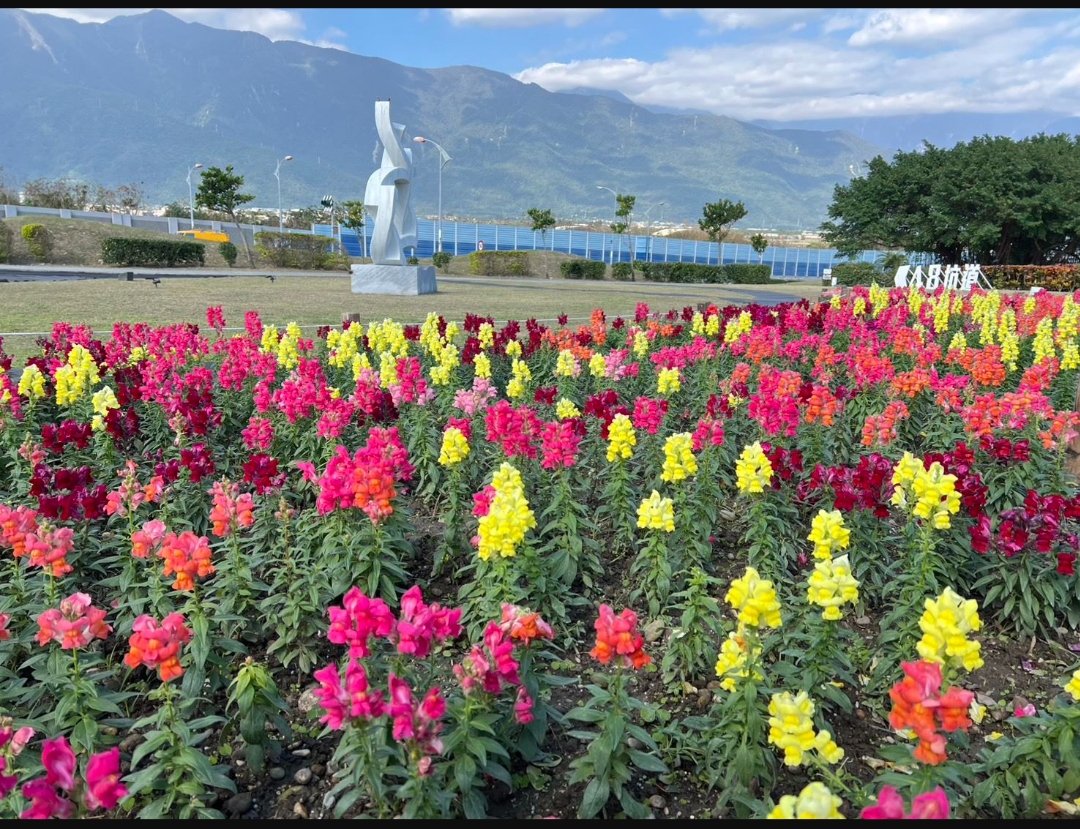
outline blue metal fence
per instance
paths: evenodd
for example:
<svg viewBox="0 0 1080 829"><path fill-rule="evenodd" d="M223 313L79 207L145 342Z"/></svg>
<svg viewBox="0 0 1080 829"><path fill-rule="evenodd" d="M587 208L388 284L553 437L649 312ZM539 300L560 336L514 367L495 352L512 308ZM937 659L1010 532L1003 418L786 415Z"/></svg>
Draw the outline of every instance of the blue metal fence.
<svg viewBox="0 0 1080 829"><path fill-rule="evenodd" d="M674 239L661 236L633 235L629 241L623 235L577 230L550 230L542 234L527 227L443 221L443 251L456 256L467 255L479 249L493 251L548 250L599 261L613 262L644 261L708 264L769 264L774 278L821 278L823 270L841 261L876 262L883 252L874 250L863 251L855 260L842 257L833 249L770 246L759 256L750 245ZM364 246L355 231L335 227L345 252L357 258L369 251L373 222L367 216ZM413 256L429 259L435 251L437 221L418 219L418 241ZM317 224L312 227L316 234L332 235L330 225Z"/></svg>

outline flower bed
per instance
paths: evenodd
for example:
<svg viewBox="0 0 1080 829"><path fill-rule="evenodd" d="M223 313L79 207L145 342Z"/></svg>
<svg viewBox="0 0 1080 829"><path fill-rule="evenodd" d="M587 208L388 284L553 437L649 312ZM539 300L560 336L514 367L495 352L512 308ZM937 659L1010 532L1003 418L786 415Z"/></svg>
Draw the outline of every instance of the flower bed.
<svg viewBox="0 0 1080 829"><path fill-rule="evenodd" d="M270 817L696 816L768 817L1010 817L1076 812L1080 673L1071 652L1080 613L1076 566L1080 497L1065 460L1080 423L1076 410L1079 309L1072 296L933 293L871 287L819 304L685 309L610 320L598 309L586 327L436 317L412 328L386 320L303 336L295 325L280 331L248 312L245 334L226 338L220 309L208 308L207 327L117 324L109 337L60 323L15 380L0 355L0 543L5 590L0 606L0 810L9 816Z"/></svg>

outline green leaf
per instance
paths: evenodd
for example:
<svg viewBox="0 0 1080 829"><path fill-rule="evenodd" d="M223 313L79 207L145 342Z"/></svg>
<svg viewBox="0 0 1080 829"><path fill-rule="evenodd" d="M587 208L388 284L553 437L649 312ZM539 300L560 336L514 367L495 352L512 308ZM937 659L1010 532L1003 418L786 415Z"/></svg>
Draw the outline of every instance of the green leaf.
<svg viewBox="0 0 1080 829"><path fill-rule="evenodd" d="M589 819L597 815L606 804L610 795L610 788L606 779L594 777L587 786L582 797L582 802L578 810L578 817L582 819Z"/></svg>
<svg viewBox="0 0 1080 829"><path fill-rule="evenodd" d="M634 765L640 769L647 772L661 774L668 772L668 768L659 758L654 755L631 749L629 753L630 758Z"/></svg>

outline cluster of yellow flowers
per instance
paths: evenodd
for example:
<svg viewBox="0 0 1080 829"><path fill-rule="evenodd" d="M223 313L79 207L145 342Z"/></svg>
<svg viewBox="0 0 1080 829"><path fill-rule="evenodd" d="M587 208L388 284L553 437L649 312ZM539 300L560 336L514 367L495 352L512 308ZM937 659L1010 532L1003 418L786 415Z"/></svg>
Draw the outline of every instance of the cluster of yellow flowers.
<svg viewBox="0 0 1080 829"><path fill-rule="evenodd" d="M511 368L512 377L507 386L507 396L512 399L515 399L522 396L526 391L528 382L532 380L532 374L527 362L517 357L512 359Z"/></svg>
<svg viewBox="0 0 1080 829"><path fill-rule="evenodd" d="M386 318L381 322L370 323L367 336L369 348L372 352L389 351L398 356L408 356L409 350L409 343L404 333L404 326L390 318Z"/></svg>
<svg viewBox="0 0 1080 829"><path fill-rule="evenodd" d="M661 395L676 393L681 390L681 376L678 368L662 368L658 373L658 394Z"/></svg>
<svg viewBox="0 0 1080 829"><path fill-rule="evenodd" d="M866 300L861 296L857 296L853 302L852 313L856 317L865 314L866 310Z"/></svg>
<svg viewBox="0 0 1080 829"><path fill-rule="evenodd" d="M480 324L477 333L477 338L482 348L488 349L493 347L494 343L494 326L490 323L484 322Z"/></svg>
<svg viewBox="0 0 1080 829"><path fill-rule="evenodd" d="M948 529L951 525L951 515L960 512L960 494L955 490L956 475L945 474L941 463L934 461L927 470L921 459L914 458L910 452L906 452L894 468L893 478L894 490L890 503L905 510L909 510L915 517L931 521L934 529Z"/></svg>
<svg viewBox="0 0 1080 829"><path fill-rule="evenodd" d="M478 532L479 539L478 554L485 561L497 554L505 558L515 556L518 545L523 541L528 530L536 526L535 516L525 497L523 481L520 472L508 462L503 462L493 477L492 486L495 491L488 514L480 517Z"/></svg>
<svg viewBox="0 0 1080 829"><path fill-rule="evenodd" d="M911 286L908 290L908 305L911 316L918 320L923 303L928 299L922 289Z"/></svg>
<svg viewBox="0 0 1080 829"><path fill-rule="evenodd" d="M869 297L871 305L872 315L876 319L889 305L889 290L880 286L876 282L871 285L869 292Z"/></svg>
<svg viewBox="0 0 1080 829"><path fill-rule="evenodd" d="M514 358L520 358L522 351L522 347L519 341L515 340L510 340L505 347L505 353L507 357Z"/></svg>
<svg viewBox="0 0 1080 829"><path fill-rule="evenodd" d="M737 687L736 680L750 677L757 682L764 679L763 675L755 669L751 670L746 664L756 662L761 653L761 646L755 642L751 643L746 636L745 628L741 623L735 631L730 632L726 640L722 643L715 669L716 674L720 679L720 688L733 693Z"/></svg>
<svg viewBox="0 0 1080 829"><path fill-rule="evenodd" d="M590 359L588 365L590 373L594 378L603 378L606 373L606 361L604 355L599 353L594 353Z"/></svg>
<svg viewBox="0 0 1080 829"><path fill-rule="evenodd" d="M980 655L981 644L977 641L968 639L967 634L980 630L982 626L976 600L965 600L947 586L937 599L925 599L925 610L918 624L924 635L917 645L917 651L922 659L952 667L962 667L969 672L980 668L984 663Z"/></svg>
<svg viewBox="0 0 1080 829"><path fill-rule="evenodd" d="M773 472L771 463L763 451L759 441L745 447L736 463L736 485L740 492L747 493L764 493L764 487L770 484Z"/></svg>
<svg viewBox="0 0 1080 829"><path fill-rule="evenodd" d="M435 355L437 363L430 368L429 375L434 386L451 386L453 370L460 364L460 355L458 347L452 342L448 340L442 346ZM477 354L475 359L482 358L487 361L486 355Z"/></svg>
<svg viewBox="0 0 1080 829"><path fill-rule="evenodd" d="M28 364L23 370L19 381L18 388L19 395L30 400L37 400L43 398L45 394L44 376L38 367L33 364Z"/></svg>
<svg viewBox="0 0 1080 829"><path fill-rule="evenodd" d="M815 751L829 764L839 763L844 758L844 751L835 743L830 732L825 730L815 733L813 719L815 705L804 690L795 694L784 692L773 694L768 707L770 729L767 741L784 751L784 764L793 768L803 764L807 753Z"/></svg>
<svg viewBox="0 0 1080 829"><path fill-rule="evenodd" d="M832 794L825 784L815 781L804 787L798 796L784 795L765 819L842 819L845 817L838 811L842 803L841 798Z"/></svg>
<svg viewBox="0 0 1080 829"><path fill-rule="evenodd" d="M634 333L632 349L635 356L639 358L643 357L649 352L650 342L647 333L643 330L639 329Z"/></svg>
<svg viewBox="0 0 1080 829"><path fill-rule="evenodd" d="M736 342L742 334L748 333L752 330L753 324L751 314L744 310L733 320L728 322L724 335L724 343L729 344Z"/></svg>
<svg viewBox="0 0 1080 829"><path fill-rule="evenodd" d="M710 314L707 319L705 327L705 334L709 337L715 337L719 334L720 328L720 319L718 314Z"/></svg>
<svg viewBox="0 0 1080 829"><path fill-rule="evenodd" d="M1017 371L1017 360L1020 356L1019 341L1017 330L1017 324L1015 312L1011 307L1007 307L1001 312L998 330L998 337L1002 351L1001 359L1009 371Z"/></svg>
<svg viewBox="0 0 1080 829"><path fill-rule="evenodd" d="M434 312L429 312L421 329L419 341L422 348L433 358L434 364L428 371L433 385L438 386L450 385L453 371L460 363L460 353L455 341L460 330L456 322L448 322L440 335L440 316ZM388 387L387 380L383 378L383 387ZM395 373L394 382L398 381Z"/></svg>
<svg viewBox="0 0 1080 829"><path fill-rule="evenodd" d="M995 290L984 294L977 294L972 296L972 307L971 318L973 322L980 325L980 345L985 346L993 343L1001 304L1001 294Z"/></svg>
<svg viewBox="0 0 1080 829"><path fill-rule="evenodd" d="M383 351L379 353L380 366L379 370L380 386L384 389L388 389L399 382L399 377L397 369L397 365L398 357L390 351Z"/></svg>
<svg viewBox="0 0 1080 829"><path fill-rule="evenodd" d="M828 511L821 509L814 518L811 525L811 531L807 538L815 544L813 554L816 559L830 560L835 552L848 548L850 541L850 531L844 524L843 516L838 509Z"/></svg>
<svg viewBox="0 0 1080 829"><path fill-rule="evenodd" d="M807 598L810 603L824 608L822 618L829 621L835 621L841 619L840 605L857 602L859 582L852 576L847 554L830 559L817 561L808 581L808 593Z"/></svg>
<svg viewBox="0 0 1080 829"><path fill-rule="evenodd" d="M620 413L614 416L608 427L608 444L606 457L608 462L613 462L617 460L626 460L632 457L633 448L637 444L636 435L631 419L628 415Z"/></svg>
<svg viewBox="0 0 1080 829"><path fill-rule="evenodd" d="M671 434L665 442L664 450L665 456L662 468L661 479L666 482L677 482L682 481L696 474L699 466L693 453L693 442L692 435L687 432Z"/></svg>
<svg viewBox="0 0 1080 829"><path fill-rule="evenodd" d="M100 390L93 395L92 400L93 409L95 413L91 422L91 427L93 431L101 431L105 429L105 419L110 411L119 408L119 403L111 387L107 386L103 386Z"/></svg>
<svg viewBox="0 0 1080 829"><path fill-rule="evenodd" d="M808 539L815 544L813 555L817 560L814 571L809 577L807 598L810 603L825 608L822 614L823 619L833 621L841 619L840 605L858 602L858 582L852 575L849 559L846 554L834 558L834 553L847 548L850 543L850 531L844 524L843 517L839 510L828 511L821 509L813 519Z"/></svg>
<svg viewBox="0 0 1080 829"><path fill-rule="evenodd" d="M1056 350L1054 340L1054 324L1052 318L1048 316L1040 320L1036 327L1035 335L1032 340L1033 362L1039 364L1049 358L1056 357Z"/></svg>
<svg viewBox="0 0 1080 829"><path fill-rule="evenodd" d="M444 432L438 463L444 466L453 466L464 460L470 452L470 447L467 439L462 431L456 427L449 427Z"/></svg>
<svg viewBox="0 0 1080 829"><path fill-rule="evenodd" d="M473 362L474 376L489 379L491 378L492 372L490 359L487 354L481 352L474 355Z"/></svg>
<svg viewBox="0 0 1080 829"><path fill-rule="evenodd" d="M570 377L576 377L580 372L580 367L576 358L572 352L564 349L559 352L554 370L555 376Z"/></svg>
<svg viewBox="0 0 1080 829"><path fill-rule="evenodd" d="M348 366L354 366L355 372L355 358L360 354L363 341L364 330L363 326L357 323L352 323L349 328L343 330L335 329L330 330L327 335L328 362L332 367L341 368Z"/></svg>
<svg viewBox="0 0 1080 829"><path fill-rule="evenodd" d="M557 401L555 411L557 416L560 420L573 419L581 416L581 412L574 403L568 398L563 397Z"/></svg>
<svg viewBox="0 0 1080 829"><path fill-rule="evenodd" d="M756 568L748 567L741 578L733 580L724 600L738 613L738 620L741 625L756 628L763 625L772 628L780 627L781 621L780 605L773 582L761 578Z"/></svg>
<svg viewBox="0 0 1080 829"><path fill-rule="evenodd" d="M669 533L675 530L673 502L671 498L663 498L655 488L649 497L643 500L639 506L637 526L644 529L658 529Z"/></svg>
<svg viewBox="0 0 1080 829"><path fill-rule="evenodd" d="M80 344L74 344L68 353L67 362L55 370L54 377L56 388L56 400L58 405L69 405L80 399L88 392L89 388L100 381L100 377L96 362L88 350Z"/></svg>

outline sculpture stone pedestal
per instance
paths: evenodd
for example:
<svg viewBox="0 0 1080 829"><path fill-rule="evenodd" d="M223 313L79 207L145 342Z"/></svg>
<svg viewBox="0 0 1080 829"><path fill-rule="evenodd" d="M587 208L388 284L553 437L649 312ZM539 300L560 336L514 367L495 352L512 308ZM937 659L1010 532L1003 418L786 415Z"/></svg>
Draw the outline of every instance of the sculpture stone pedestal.
<svg viewBox="0 0 1080 829"><path fill-rule="evenodd" d="M351 292L362 294L418 295L437 293L435 266L362 264L351 266Z"/></svg>

